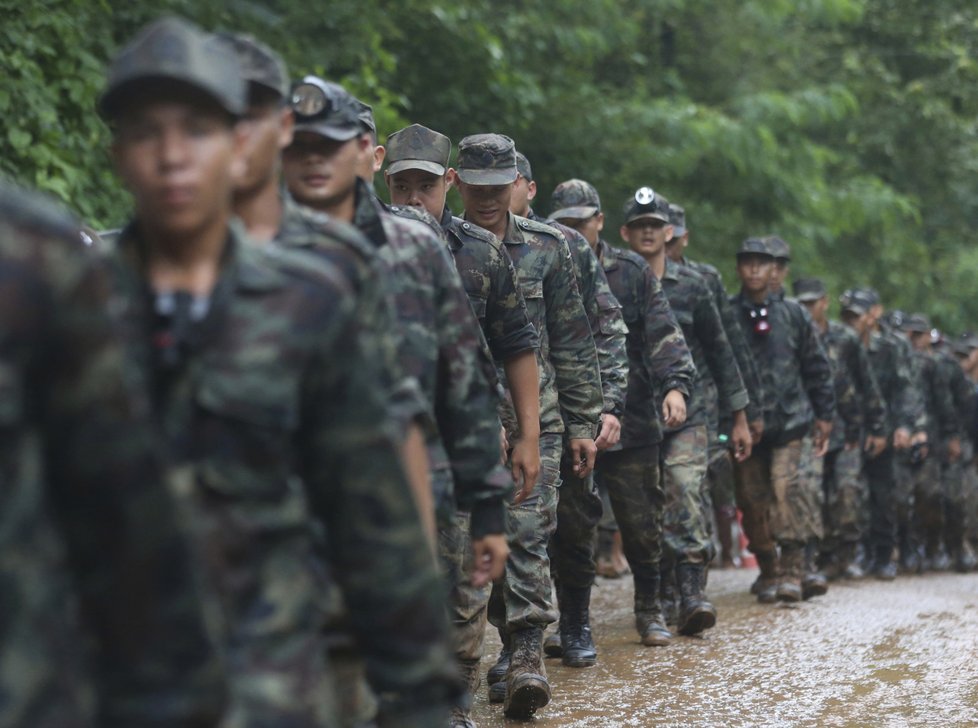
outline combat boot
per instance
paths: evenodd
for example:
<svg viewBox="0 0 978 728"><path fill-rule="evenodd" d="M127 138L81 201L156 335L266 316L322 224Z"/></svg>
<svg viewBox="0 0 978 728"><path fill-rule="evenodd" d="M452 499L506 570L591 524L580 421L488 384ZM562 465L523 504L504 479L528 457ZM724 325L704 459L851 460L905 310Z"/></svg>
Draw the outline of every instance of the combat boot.
<svg viewBox="0 0 978 728"><path fill-rule="evenodd" d="M799 544L787 543L782 546L780 558L780 572L776 592L776 596L779 601L790 603L799 602L802 597L801 579L802 575L803 549Z"/></svg>
<svg viewBox="0 0 978 728"><path fill-rule="evenodd" d="M757 578L751 587L750 592L757 596L759 602L768 604L777 602L778 570L778 556L775 551L759 552L755 554L760 572Z"/></svg>
<svg viewBox="0 0 978 728"><path fill-rule="evenodd" d="M544 644L544 653L546 657L556 658L563 656L563 651L560 634L557 632L552 632L545 635Z"/></svg>
<svg viewBox="0 0 978 728"><path fill-rule="evenodd" d="M487 681L488 685L492 686L500 682L504 681L509 668L511 655L511 638L507 635L502 635L502 646L496 663L487 671Z"/></svg>
<svg viewBox="0 0 978 728"><path fill-rule="evenodd" d="M521 720L526 720L532 717L537 710L548 704L551 698L551 691L544 666L542 652L542 628L528 628L512 633L512 652L509 671L506 680L506 692L504 702L504 713L506 717Z"/></svg>
<svg viewBox="0 0 978 728"><path fill-rule="evenodd" d="M659 581L657 577L646 583L635 583L635 613L636 627L644 646L665 646L671 641L672 635L668 628L663 614L659 597Z"/></svg>
<svg viewBox="0 0 978 728"><path fill-rule="evenodd" d="M845 542L840 546L839 553L839 564L843 578L856 580L864 578L865 574L858 561L856 552L858 544L851 542Z"/></svg>
<svg viewBox="0 0 978 728"><path fill-rule="evenodd" d="M715 626L717 613L715 607L708 601L703 593L703 586L704 566L700 564L679 564L677 568L677 576L681 598L681 604L678 622L678 631L684 635L694 635Z"/></svg>
<svg viewBox="0 0 978 728"><path fill-rule="evenodd" d="M596 649L593 641L589 620L590 587L580 588L564 587L562 591L561 608L559 627L559 636L562 654L562 663L569 667L589 667L596 663Z"/></svg>
<svg viewBox="0 0 978 728"><path fill-rule="evenodd" d="M479 686L480 681L478 660L466 660L459 663L460 674L466 684L467 692L461 703L456 705L452 711L449 724L450 728L477 728L470 716L470 712L473 698Z"/></svg>
<svg viewBox="0 0 978 728"><path fill-rule="evenodd" d="M808 600L814 597L826 594L828 590L828 581L824 575L819 572L815 564L816 558L816 546L813 540L804 548L803 577L801 582L802 596L803 600Z"/></svg>

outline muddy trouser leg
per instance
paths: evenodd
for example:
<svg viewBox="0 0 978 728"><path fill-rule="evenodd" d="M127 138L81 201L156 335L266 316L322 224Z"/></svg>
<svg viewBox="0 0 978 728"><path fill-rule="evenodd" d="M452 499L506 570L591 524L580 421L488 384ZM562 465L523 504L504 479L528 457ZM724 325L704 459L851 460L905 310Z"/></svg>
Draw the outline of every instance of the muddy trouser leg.
<svg viewBox="0 0 978 728"><path fill-rule="evenodd" d="M869 533L871 549L870 557L878 563L890 563L896 535L896 508L894 493L896 476L893 449L889 448L876 458L867 460L863 466L869 489Z"/></svg>
<svg viewBox="0 0 978 728"><path fill-rule="evenodd" d="M771 517L774 504L774 493L771 481L771 469L772 449L762 444L754 448L751 457L743 462L734 464L736 502L742 513L742 523L744 532L748 540L748 548L753 554L766 553L774 553L776 545L772 533Z"/></svg>
<svg viewBox="0 0 978 728"><path fill-rule="evenodd" d="M613 510L621 532L624 552L633 572L635 587L635 612L642 611L646 599L658 599L657 591L659 566L662 553L662 518L664 503L664 494L660 483L657 446L645 446L603 453L600 478L607 487ZM655 585L655 594L648 593L648 585Z"/></svg>
<svg viewBox="0 0 978 728"><path fill-rule="evenodd" d="M955 559L959 557L962 550L965 534L965 504L966 470L965 464L969 461L972 450L969 442L962 442L962 456L956 462L943 462L941 468L942 480L943 509L945 518L944 541L946 550L949 556Z"/></svg>
<svg viewBox="0 0 978 728"><path fill-rule="evenodd" d="M807 570L817 558L824 536L823 509L824 500L823 491L824 457L816 457L813 438L809 436L803 438L799 468L800 487L799 491L798 510L802 519L802 530L806 537L804 541L813 562L808 564Z"/></svg>
<svg viewBox="0 0 978 728"><path fill-rule="evenodd" d="M560 585L575 589L591 587L595 576L594 551L594 537L602 516L602 505L593 476L583 479L574 476L571 467L562 467L562 483L560 488L557 510L557 527L550 543L550 555L554 574Z"/></svg>
<svg viewBox="0 0 978 728"><path fill-rule="evenodd" d="M800 467L803 448L803 439L797 439L784 445L773 448L771 459L771 480L775 501L772 514L772 535L780 546L800 547L804 545L811 532L808 502L802 480Z"/></svg>
<svg viewBox="0 0 978 728"><path fill-rule="evenodd" d="M705 426L695 426L666 434L659 450L663 489L665 496L663 519L663 549L676 564L707 564L713 553L710 523L712 516L711 511L705 510L704 495L704 485L707 467L707 432Z"/></svg>
<svg viewBox="0 0 978 728"><path fill-rule="evenodd" d="M825 488L826 538L834 548L844 543L857 544L863 535L863 512L867 495L865 481L862 476L862 455L858 448L842 449L827 454L825 459L824 480Z"/></svg>
<svg viewBox="0 0 978 728"><path fill-rule="evenodd" d="M935 558L939 550L941 535L944 525L942 488L939 458L935 452L915 469L914 514L912 522L917 541L925 546L927 558Z"/></svg>

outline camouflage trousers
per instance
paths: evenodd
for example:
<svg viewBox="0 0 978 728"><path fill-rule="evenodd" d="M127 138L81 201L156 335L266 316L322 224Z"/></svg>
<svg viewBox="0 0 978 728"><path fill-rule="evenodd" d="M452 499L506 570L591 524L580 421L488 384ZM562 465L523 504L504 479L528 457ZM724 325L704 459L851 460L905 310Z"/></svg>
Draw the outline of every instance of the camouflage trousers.
<svg viewBox="0 0 978 728"><path fill-rule="evenodd" d="M874 559L889 562L895 544L896 532L896 515L897 473L893 448L888 448L876 458L866 460L863 466L863 473L867 482L869 498L868 521L865 532L868 536L869 554Z"/></svg>
<svg viewBox="0 0 978 728"><path fill-rule="evenodd" d="M603 515L603 505L593 475L583 479L574 475L572 464L565 455L561 465L561 483L557 512L557 527L550 544L550 556L558 595L560 585L576 588L586 588L593 584L595 574L594 545L596 530Z"/></svg>
<svg viewBox="0 0 978 728"><path fill-rule="evenodd" d="M970 442L962 441L962 456L957 460L952 462L945 457L941 465L941 474L945 525L944 532L944 542L949 554L956 555L960 552L965 536L968 481L973 457L973 448Z"/></svg>
<svg viewBox="0 0 978 728"><path fill-rule="evenodd" d="M659 475L659 455L657 446L647 446L602 453L594 477L607 488L611 505L620 528L624 553L634 574L636 611L644 609L643 598L653 597L647 585L657 584L662 553L662 518L665 498Z"/></svg>
<svg viewBox="0 0 978 728"><path fill-rule="evenodd" d="M541 477L530 496L520 504L510 503L507 509L506 527L510 553L503 578L493 584L488 607L488 619L501 633L520 630L532 627L545 628L557 619L552 599L552 585L548 545L556 527L562 441L561 435L543 434L540 439L541 463Z"/></svg>
<svg viewBox="0 0 978 728"><path fill-rule="evenodd" d="M735 464L736 490L737 503L743 514L743 527L749 541L749 549L754 553L773 552L777 544L802 545L807 539L804 510L805 504L800 474L802 440L798 439L781 446L773 447L762 444L754 448L751 457L744 462Z"/></svg>
<svg viewBox="0 0 978 728"><path fill-rule="evenodd" d="M944 507L940 457L936 453L932 453L921 463L912 468L914 491L912 503L912 510L908 516L901 512L901 526L911 528L910 542L925 544L928 555L934 556L941 542L944 525ZM903 518L909 518L908 524Z"/></svg>
<svg viewBox="0 0 978 728"><path fill-rule="evenodd" d="M470 536L470 517L468 513L458 512L452 522L439 526L439 555L449 589L448 603L450 619L454 627L453 633L456 657L462 663L477 661L482 658L486 619L486 608L489 600L491 585L476 587L471 584L470 576L474 567L472 546Z"/></svg>
<svg viewBox="0 0 978 728"><path fill-rule="evenodd" d="M805 542L813 540L821 541L824 535L823 512L823 479L824 465L823 458L815 456L814 440L810 435L802 439L802 448L799 469L801 488L800 514L802 518L802 528L806 536Z"/></svg>
<svg viewBox="0 0 978 728"><path fill-rule="evenodd" d="M730 451L725 444L719 443L711 445L708 457L707 482L713 507L717 509L732 509L736 508L735 495L733 461Z"/></svg>
<svg viewBox="0 0 978 728"><path fill-rule="evenodd" d="M823 517L825 550L833 550L843 543L858 543L863 536L864 516L868 499L867 487L862 475L862 455L859 448L846 449L841 447L826 454L823 464L823 482L824 500Z"/></svg>
<svg viewBox="0 0 978 728"><path fill-rule="evenodd" d="M665 434L659 451L662 482L665 499L663 517L663 555L671 563L705 564L713 557L712 528L712 508L706 483L708 447L706 426L694 426Z"/></svg>

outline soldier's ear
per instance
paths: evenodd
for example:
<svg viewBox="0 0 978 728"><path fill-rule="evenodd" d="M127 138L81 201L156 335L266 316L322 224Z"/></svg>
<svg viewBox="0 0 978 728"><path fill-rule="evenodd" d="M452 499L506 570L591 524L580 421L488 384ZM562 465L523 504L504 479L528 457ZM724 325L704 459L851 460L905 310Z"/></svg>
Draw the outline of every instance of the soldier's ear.
<svg viewBox="0 0 978 728"><path fill-rule="evenodd" d="M528 180L527 183L528 194L527 198L529 202L536 198L537 186L534 180Z"/></svg>
<svg viewBox="0 0 978 728"><path fill-rule="evenodd" d="M291 108L288 107L281 109L279 143L279 149L283 150L292 143L294 136L295 117Z"/></svg>
<svg viewBox="0 0 978 728"><path fill-rule="evenodd" d="M375 173L379 171L383 167L383 163L386 156L386 148L381 145L376 145L373 150L374 168Z"/></svg>
<svg viewBox="0 0 978 728"><path fill-rule="evenodd" d="M445 176L446 182L446 188L457 187L458 185L458 178L456 170L453 168L448 168Z"/></svg>
<svg viewBox="0 0 978 728"><path fill-rule="evenodd" d="M603 212L597 212L595 215L597 222L597 230L599 233L603 230L605 218Z"/></svg>
<svg viewBox="0 0 978 728"><path fill-rule="evenodd" d="M627 243L628 241L628 234L629 230L627 225L622 225L619 232L622 240Z"/></svg>

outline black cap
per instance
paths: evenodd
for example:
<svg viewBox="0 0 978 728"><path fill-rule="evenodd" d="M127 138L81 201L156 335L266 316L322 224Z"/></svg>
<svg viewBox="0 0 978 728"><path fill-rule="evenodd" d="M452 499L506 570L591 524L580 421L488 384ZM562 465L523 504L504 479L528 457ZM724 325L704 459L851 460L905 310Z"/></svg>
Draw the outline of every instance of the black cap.
<svg viewBox="0 0 978 728"><path fill-rule="evenodd" d="M933 328L929 317L922 313L913 313L908 316L903 323L902 328L906 331L913 333L930 333Z"/></svg>
<svg viewBox="0 0 978 728"><path fill-rule="evenodd" d="M770 251L775 260L781 262L789 262L791 258L791 249L787 242L775 235L765 237L765 241Z"/></svg>
<svg viewBox="0 0 978 728"><path fill-rule="evenodd" d="M873 299L866 289L855 288L845 290L839 299L843 311L848 311L860 315L866 314L874 304Z"/></svg>
<svg viewBox="0 0 978 728"><path fill-rule="evenodd" d="M663 196L657 193L650 187L645 186L640 188L624 202L623 210L626 225L636 220L646 218L659 220L667 224L670 222L669 201Z"/></svg>
<svg viewBox="0 0 978 728"><path fill-rule="evenodd" d="M272 92L281 99L287 98L290 90L290 81L286 65L280 55L266 45L249 35L237 33L217 33L216 37L227 43L237 56L241 75L249 86L250 101L255 102L254 94L258 91L263 90Z"/></svg>
<svg viewBox="0 0 978 728"><path fill-rule="evenodd" d="M765 239L756 237L749 237L742 242L736 254L737 257L752 255L769 257L773 259L773 256L768 247Z"/></svg>
<svg viewBox="0 0 978 728"><path fill-rule="evenodd" d="M795 281L793 285L794 297L801 302L810 302L819 300L826 296L827 292L824 284L822 280L817 278L802 278Z"/></svg>
<svg viewBox="0 0 978 728"><path fill-rule="evenodd" d="M517 171L519 175L529 182L533 181L532 168L528 159L525 155L518 151L516 153L516 159Z"/></svg>
<svg viewBox="0 0 978 728"><path fill-rule="evenodd" d="M680 238L687 233L685 211L683 207L674 203L669 203L669 212L670 222L674 228L674 238Z"/></svg>
<svg viewBox="0 0 978 728"><path fill-rule="evenodd" d="M354 138L366 130L361 119L362 104L341 86L309 74L293 85L291 95L291 105L296 118L295 132L311 132L335 141L344 142Z"/></svg>

